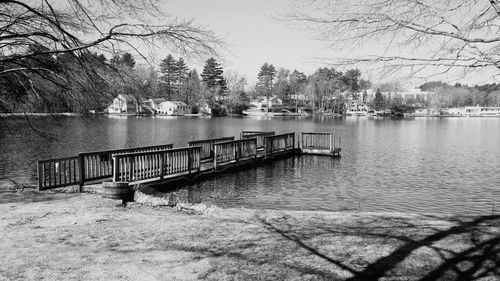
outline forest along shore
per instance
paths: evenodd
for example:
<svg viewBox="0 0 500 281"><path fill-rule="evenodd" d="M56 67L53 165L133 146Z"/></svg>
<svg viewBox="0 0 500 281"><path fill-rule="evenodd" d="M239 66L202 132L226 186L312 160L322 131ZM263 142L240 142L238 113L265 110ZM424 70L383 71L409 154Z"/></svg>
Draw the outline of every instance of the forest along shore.
<svg viewBox="0 0 500 281"><path fill-rule="evenodd" d="M490 276L481 280L494 280L500 276L496 264L500 249L500 216L468 217L442 217L394 213L345 213L206 208L200 205L183 205L172 207L158 206L161 202L155 202L142 195L141 202L121 206L118 201L103 198L96 194L83 194L54 191L38 192L28 188L22 189L4 185L0 190L0 230L2 255L0 255L0 280L79 279L107 280L112 279L130 280L261 279L292 279L296 280L341 279L361 280L380 277L415 279L426 277L433 279L445 278L449 280L468 273L470 277L481 275Z"/></svg>

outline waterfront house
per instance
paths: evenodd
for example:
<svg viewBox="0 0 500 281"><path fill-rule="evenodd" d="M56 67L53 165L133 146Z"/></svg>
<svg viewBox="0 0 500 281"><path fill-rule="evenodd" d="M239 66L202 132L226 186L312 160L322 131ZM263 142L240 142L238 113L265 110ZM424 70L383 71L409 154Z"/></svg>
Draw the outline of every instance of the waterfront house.
<svg viewBox="0 0 500 281"><path fill-rule="evenodd" d="M466 111L465 108L446 108L442 110L443 112L443 114L449 115L453 115L460 116L465 115Z"/></svg>
<svg viewBox="0 0 500 281"><path fill-rule="evenodd" d="M149 99L148 99L146 103L147 103L149 108L150 108L153 113L159 113L161 108L160 104L167 101L167 100L163 98L151 98Z"/></svg>
<svg viewBox="0 0 500 281"><path fill-rule="evenodd" d="M351 100L346 102L346 114L349 115L367 115L368 109L368 108L365 103L361 100Z"/></svg>
<svg viewBox="0 0 500 281"><path fill-rule="evenodd" d="M191 113L191 107L183 102L181 101L162 101L158 106L158 108L157 113L167 115L181 116L187 114Z"/></svg>
<svg viewBox="0 0 500 281"><path fill-rule="evenodd" d="M123 114L140 113L142 108L142 107L138 102L137 98L131 95L119 94L118 96L114 98L112 103L111 105L107 107L106 112L110 113L111 114L120 114L125 113Z"/></svg>
<svg viewBox="0 0 500 281"><path fill-rule="evenodd" d="M250 106L256 109L261 109L269 107L269 108L280 107L282 106L282 100L275 96L271 96L268 98L265 96L259 96L250 101Z"/></svg>
<svg viewBox="0 0 500 281"><path fill-rule="evenodd" d="M489 116L500 117L500 107L490 107L470 106L466 106L465 109L465 115L468 116L485 116L485 117Z"/></svg>

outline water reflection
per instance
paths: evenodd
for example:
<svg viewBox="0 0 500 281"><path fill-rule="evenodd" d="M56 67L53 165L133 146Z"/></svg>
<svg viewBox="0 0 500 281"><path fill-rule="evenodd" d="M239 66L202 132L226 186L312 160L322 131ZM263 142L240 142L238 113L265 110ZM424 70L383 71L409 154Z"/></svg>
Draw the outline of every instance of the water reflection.
<svg viewBox="0 0 500 281"><path fill-rule="evenodd" d="M426 118L409 120L395 120L375 118L263 118L110 118L101 116L93 119L82 119L70 117L33 117L31 121L35 127L48 133L52 138L44 138L29 128L24 118L3 119L0 135L0 174L22 182L36 184L36 159L72 156L81 151L86 151L174 143L178 148L190 140L227 136L238 136L242 130L267 130L281 132L331 131L342 136L343 158L336 160L330 158L309 156L287 159L231 175L225 175L179 191L179 195L183 200L213 204L224 207L279 208L302 210L347 210L425 212L475 214L491 213L493 203L500 207L500 144L500 119L459 118L455 119Z"/></svg>

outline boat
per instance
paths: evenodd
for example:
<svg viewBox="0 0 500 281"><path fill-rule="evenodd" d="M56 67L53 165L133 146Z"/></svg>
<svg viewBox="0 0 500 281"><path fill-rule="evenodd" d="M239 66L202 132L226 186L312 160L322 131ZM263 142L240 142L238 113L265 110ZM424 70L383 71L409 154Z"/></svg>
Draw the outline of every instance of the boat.
<svg viewBox="0 0 500 281"><path fill-rule="evenodd" d="M374 111L376 110L371 109L367 111L367 115L371 117L376 117L379 115Z"/></svg>

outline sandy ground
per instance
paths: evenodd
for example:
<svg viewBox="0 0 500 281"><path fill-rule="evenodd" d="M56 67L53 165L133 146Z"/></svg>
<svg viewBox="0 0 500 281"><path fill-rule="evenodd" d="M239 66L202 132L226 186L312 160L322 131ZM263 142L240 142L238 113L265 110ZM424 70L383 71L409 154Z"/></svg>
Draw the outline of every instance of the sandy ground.
<svg viewBox="0 0 500 281"><path fill-rule="evenodd" d="M74 193L22 191L4 188L0 195L0 280L269 280L496 280L500 280L500 216L458 218L395 214L297 212L262 210L205 208L201 206L175 208L132 203L123 208L116 200L104 199L99 195Z"/></svg>

